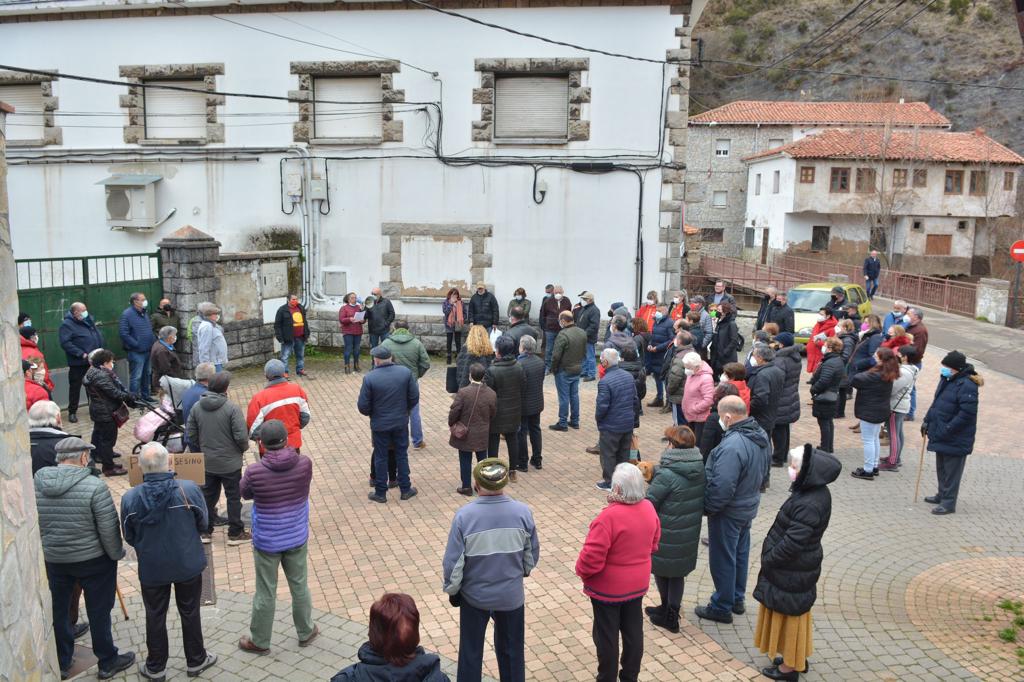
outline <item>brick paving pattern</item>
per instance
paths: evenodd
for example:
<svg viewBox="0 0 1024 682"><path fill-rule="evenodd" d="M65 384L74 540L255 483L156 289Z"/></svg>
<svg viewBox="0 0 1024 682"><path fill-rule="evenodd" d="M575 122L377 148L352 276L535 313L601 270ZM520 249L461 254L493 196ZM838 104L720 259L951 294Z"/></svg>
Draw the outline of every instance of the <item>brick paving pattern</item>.
<svg viewBox="0 0 1024 682"><path fill-rule="evenodd" d="M426 450L410 451L413 481L420 496L402 503L394 493L383 506L366 501L370 440L368 421L354 408L361 377L342 375L340 360L319 358L307 362L312 377L301 382L309 394L313 421L304 432L303 452L315 461L311 501L310 588L323 634L311 655L299 654L291 626L286 582L280 580L278 622L272 654L257 660L233 648L239 636L246 633L254 581L250 546L227 547L224 529L215 530L213 547L219 602L203 611L208 635L221 658L215 679L270 679L302 671L299 679L324 679L351 661L365 633L370 603L386 590L411 593L420 608L422 645L450 661L458 657L458 614L441 590L441 559L452 514L466 499L454 493L458 483L457 453L449 447L443 365L439 361L421 382ZM831 526L825 536L825 560L815 608L815 654L808 680L946 680L996 677L997 655L976 648L969 659L951 654L942 643L956 637L955 627L936 615L963 612L955 587L933 586L928 609L943 605L935 615L913 609L908 590L917 576L953 561L1024 555L1024 509L1021 505L1020 462L1015 416L1024 404L1019 381L986 373L976 453L968 461L957 514L937 519L927 505L911 502L920 448L919 421L908 425L903 470L870 482L851 479L847 473L861 463L860 437L848 430L852 417L837 422L837 451L845 470L832 489L834 504ZM583 451L597 440L592 414L597 384L581 384L582 430L558 434L547 429L558 406L552 379L545 386L544 470L521 475L509 492L533 508L541 540L541 563L526 582L528 680L592 680L596 665L590 632L591 610L572 569L588 525L606 502L592 484L601 476L597 458ZM760 544L788 492L777 474L753 526L747 613L728 627L697 621L692 608L707 601L713 589L703 546L696 571L686 580L683 631L675 636L646 625L642 680L757 680L765 658L752 644L758 606L749 595L756 581ZM135 564L122 562L119 581L132 609L132 622L117 625L118 642L144 652L143 620ZM661 432L671 417L648 408L639 432L643 457L657 460ZM237 372L228 396L244 405L264 383L258 371ZM928 355L920 383L919 410L923 417L938 376L937 351ZM805 418L793 428L793 443L817 442L817 425L810 417L804 395ZM926 455L920 495L934 494L934 460ZM129 484L121 478L108 479L117 501ZM127 452L132 445L130 427L123 428L118 451ZM493 649L485 652L485 673L497 676ZM88 436L92 428L85 419L68 430ZM181 652L172 645L172 665L182 666ZM1018 571L1007 584L1024 591Z"/></svg>

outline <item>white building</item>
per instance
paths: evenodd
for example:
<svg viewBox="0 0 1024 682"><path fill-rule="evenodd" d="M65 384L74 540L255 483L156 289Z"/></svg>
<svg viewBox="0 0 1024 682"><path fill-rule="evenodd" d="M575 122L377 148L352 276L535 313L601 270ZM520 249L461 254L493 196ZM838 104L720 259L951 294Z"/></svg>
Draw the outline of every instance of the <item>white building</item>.
<svg viewBox="0 0 1024 682"><path fill-rule="evenodd" d="M739 100L690 117L686 153L686 223L700 230L687 244L691 251L738 257L759 258L761 254L755 250L749 232L744 233L746 204L747 170L744 158L826 130L858 128L921 129L942 130L950 128L950 121L923 102L851 102L755 101Z"/></svg>
<svg viewBox="0 0 1024 682"><path fill-rule="evenodd" d="M947 275L972 274L972 259L991 257L991 224L999 217L1014 216L1017 185L1024 158L978 131L968 133L865 129L827 131L745 158L750 171L746 191L746 228L754 246L771 254L785 253L816 254L828 260L859 263L872 245L887 253L894 268L924 274Z"/></svg>
<svg viewBox="0 0 1024 682"><path fill-rule="evenodd" d="M476 3L447 3L469 17L575 44L650 60L627 59L551 44L405 4L182 2L51 1L0 5L0 39L4 63L37 72L0 71L0 99L17 107L8 124L12 233L17 259L150 252L161 238L188 223L215 236L226 250L302 247L308 268L306 289L326 304L350 290L363 296L380 284L406 313L434 312L446 289L485 280L503 303L521 285L538 302L545 283L564 283L567 292L595 290L600 306L614 300L636 301L646 290L676 287L682 176L671 164L684 159L690 30L705 2L546 2L539 8L473 9ZM119 86L73 79L73 75L117 81Z"/></svg>

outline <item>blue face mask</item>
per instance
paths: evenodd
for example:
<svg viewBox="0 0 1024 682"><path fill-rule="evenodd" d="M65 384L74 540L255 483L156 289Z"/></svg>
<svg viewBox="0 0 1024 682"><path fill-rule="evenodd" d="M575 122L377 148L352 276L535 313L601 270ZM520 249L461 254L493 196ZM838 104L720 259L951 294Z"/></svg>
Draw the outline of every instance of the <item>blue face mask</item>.
<svg viewBox="0 0 1024 682"><path fill-rule="evenodd" d="M945 378L949 378L953 376L953 370L950 368L944 366L940 368L940 375Z"/></svg>
<svg viewBox="0 0 1024 682"><path fill-rule="evenodd" d="M659 311L660 312L656 312L654 317L655 317L656 320L660 320L663 318L663 314Z"/></svg>

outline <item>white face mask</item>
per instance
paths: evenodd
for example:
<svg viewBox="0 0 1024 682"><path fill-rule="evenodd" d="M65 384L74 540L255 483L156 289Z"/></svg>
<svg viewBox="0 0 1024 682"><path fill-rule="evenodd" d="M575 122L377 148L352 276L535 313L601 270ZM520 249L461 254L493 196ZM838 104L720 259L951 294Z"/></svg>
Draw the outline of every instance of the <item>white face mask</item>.
<svg viewBox="0 0 1024 682"><path fill-rule="evenodd" d="M656 300L652 298L648 298L646 302L650 305L654 305L656 304Z"/></svg>
<svg viewBox="0 0 1024 682"><path fill-rule="evenodd" d="M723 374L719 376L720 383L724 383L729 382L729 377L725 374Z"/></svg>
<svg viewBox="0 0 1024 682"><path fill-rule="evenodd" d="M518 295L514 298L516 298L516 300L520 301L524 300L524 296Z"/></svg>
<svg viewBox="0 0 1024 682"><path fill-rule="evenodd" d="M760 363L759 359L755 356L751 356L749 360L751 366L753 367L757 367Z"/></svg>
<svg viewBox="0 0 1024 682"><path fill-rule="evenodd" d="M823 315L819 314L817 317L817 321L823 323L827 319L825 315Z"/></svg>
<svg viewBox="0 0 1024 682"><path fill-rule="evenodd" d="M724 431L728 430L728 424L720 417L718 421L721 428Z"/></svg>
<svg viewBox="0 0 1024 682"><path fill-rule="evenodd" d="M909 315L904 315L902 318L902 322L906 324L910 324L911 320Z"/></svg>
<svg viewBox="0 0 1024 682"><path fill-rule="evenodd" d="M673 299L673 303L675 304L679 304L680 302L680 298L678 297L674 297Z"/></svg>
<svg viewBox="0 0 1024 682"><path fill-rule="evenodd" d="M89 314L87 310L82 310L79 315L79 319L84 320L88 318Z"/></svg>
<svg viewBox="0 0 1024 682"><path fill-rule="evenodd" d="M43 384L45 380L45 369L37 369L33 371L33 379L36 383Z"/></svg>
<svg viewBox="0 0 1024 682"><path fill-rule="evenodd" d="M684 371L687 377L688 376L693 376L695 372L693 369L686 368Z"/></svg>
<svg viewBox="0 0 1024 682"><path fill-rule="evenodd" d="M663 317L663 313L659 311L655 313L655 319L657 320L661 320Z"/></svg>
<svg viewBox="0 0 1024 682"><path fill-rule="evenodd" d="M799 474L799 471L795 469L791 466L787 467L790 480L795 482Z"/></svg>
<svg viewBox="0 0 1024 682"><path fill-rule="evenodd" d="M148 307L148 301L144 299L140 302L140 305L143 310L144 309Z"/></svg>
<svg viewBox="0 0 1024 682"><path fill-rule="evenodd" d="M559 293L555 293L554 296L554 298L558 301L562 300L563 296L563 294Z"/></svg>

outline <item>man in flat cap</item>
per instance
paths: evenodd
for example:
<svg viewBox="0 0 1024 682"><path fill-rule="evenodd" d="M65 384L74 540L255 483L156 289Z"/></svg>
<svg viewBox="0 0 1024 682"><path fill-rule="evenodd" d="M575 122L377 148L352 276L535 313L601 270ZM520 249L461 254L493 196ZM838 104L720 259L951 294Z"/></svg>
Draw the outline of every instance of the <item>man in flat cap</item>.
<svg viewBox="0 0 1024 682"><path fill-rule="evenodd" d="M489 333L499 321L499 306L494 294L489 291L483 281L476 283L475 292L471 298L468 307L468 322L472 324L481 325L485 327Z"/></svg>
<svg viewBox="0 0 1024 682"><path fill-rule="evenodd" d="M391 351L384 345L379 345L370 350L374 368L364 376L357 404L360 413L370 417L374 462L375 490L369 494L369 500L385 504L388 487L388 448L394 448L398 480L402 500L408 500L417 494L417 490L411 484L408 456L409 442L408 424L411 411L419 402L419 389L413 374L408 368L394 363Z"/></svg>
<svg viewBox="0 0 1024 682"><path fill-rule="evenodd" d="M117 511L106 484L89 466L93 446L77 437L67 437L55 445L56 466L41 468L34 476L39 526L48 580L52 598L52 611L59 666L64 680L71 670L75 646L69 614L71 597L76 580L85 594L94 655L99 659L99 679L108 679L132 666L135 660L134 652L120 654L112 639L110 614L114 606L118 562L124 555Z"/></svg>

